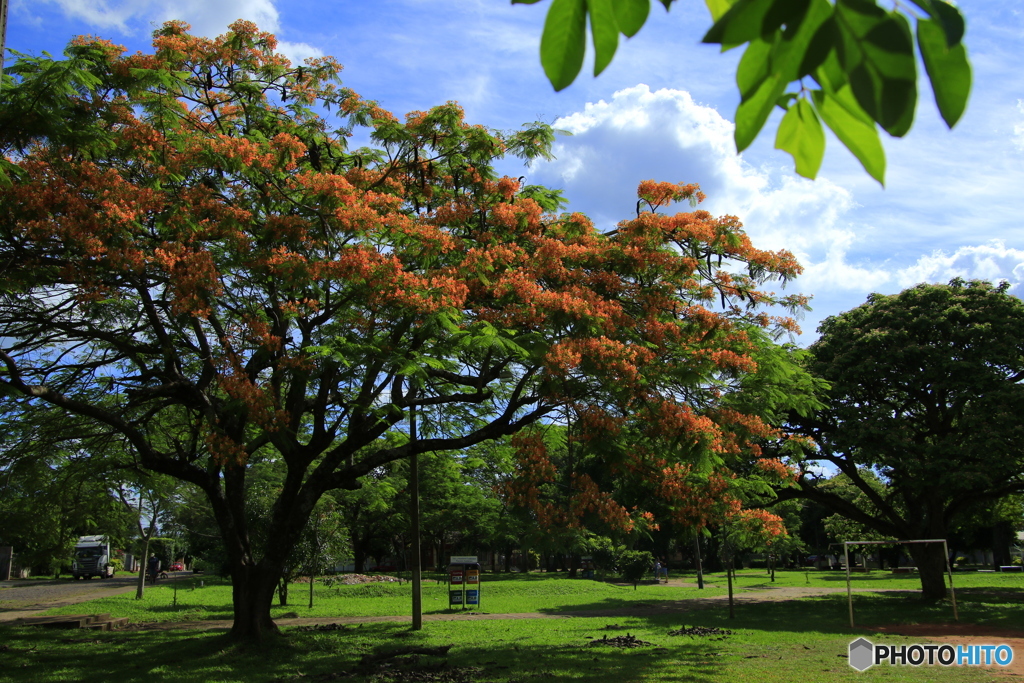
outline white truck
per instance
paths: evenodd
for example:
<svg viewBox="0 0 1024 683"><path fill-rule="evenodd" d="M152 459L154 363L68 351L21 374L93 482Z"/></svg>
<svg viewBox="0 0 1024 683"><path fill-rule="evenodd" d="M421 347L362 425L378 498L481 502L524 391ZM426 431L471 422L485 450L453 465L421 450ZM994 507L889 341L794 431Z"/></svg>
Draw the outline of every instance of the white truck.
<svg viewBox="0 0 1024 683"><path fill-rule="evenodd" d="M72 574L77 580L82 578L89 579L96 575L102 579L113 577L115 572L112 562L109 540L105 536L97 535L95 536L81 536L76 544L72 566Z"/></svg>

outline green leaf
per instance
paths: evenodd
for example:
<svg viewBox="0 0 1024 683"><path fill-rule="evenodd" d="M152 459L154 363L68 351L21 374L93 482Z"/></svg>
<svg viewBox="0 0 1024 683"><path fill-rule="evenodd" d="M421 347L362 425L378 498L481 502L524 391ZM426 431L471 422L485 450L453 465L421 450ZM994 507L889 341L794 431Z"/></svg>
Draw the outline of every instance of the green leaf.
<svg viewBox="0 0 1024 683"><path fill-rule="evenodd" d="M742 101L736 111L736 127L734 135L738 151L745 149L754 140L789 83L797 79L808 48L819 29L831 17L832 7L827 0L811 0L804 15L799 22L783 31L776 31L772 42L759 38L752 41L745 52L737 69L737 83L740 89Z"/></svg>
<svg viewBox="0 0 1024 683"><path fill-rule="evenodd" d="M614 0L613 7L619 31L628 37L634 36L644 24L649 14L650 6L650 0Z"/></svg>
<svg viewBox="0 0 1024 683"><path fill-rule="evenodd" d="M884 178L886 162L884 151L874 122L858 105L849 86L845 86L834 95L821 90L812 91L812 96L818 112L825 123L860 162L868 174L884 186Z"/></svg>
<svg viewBox="0 0 1024 683"><path fill-rule="evenodd" d="M762 39L757 39L752 41L745 51L737 67L736 79L742 101L753 95L770 73L771 62L770 58L773 48L772 43Z"/></svg>
<svg viewBox="0 0 1024 683"><path fill-rule="evenodd" d="M927 13L930 18L939 24L943 31L946 39L947 47L951 47L960 44L965 31L965 23L963 17L957 8L942 0L912 0L912 2Z"/></svg>
<svg viewBox="0 0 1024 683"><path fill-rule="evenodd" d="M777 99L776 105L785 110L787 110L790 108L790 104L798 99L798 93L785 93Z"/></svg>
<svg viewBox="0 0 1024 683"><path fill-rule="evenodd" d="M821 65L811 74L817 83L828 92L833 93L837 91L848 83L847 76L840 63L836 52L834 51L829 54Z"/></svg>
<svg viewBox="0 0 1024 683"><path fill-rule="evenodd" d="M899 14L886 12L869 0L839 0L836 6L836 17L843 44L840 59L860 106L891 135L900 137L908 132L913 121L916 98L916 69L912 37L907 19Z"/></svg>
<svg viewBox="0 0 1024 683"><path fill-rule="evenodd" d="M779 98L784 92L788 82L780 78L778 74L773 74L762 82L749 98L745 99L738 107L736 113L736 125L734 136L738 152L743 151L753 142Z"/></svg>
<svg viewBox="0 0 1024 683"><path fill-rule="evenodd" d="M610 62L614 56L617 47L619 31L612 0L587 0L586 4L590 15L592 40L595 50L594 75L599 75Z"/></svg>
<svg viewBox="0 0 1024 683"><path fill-rule="evenodd" d="M705 0L705 3L712 17L712 20L716 22L732 7L736 0Z"/></svg>
<svg viewBox="0 0 1024 683"><path fill-rule="evenodd" d="M795 106L790 107L780 123L777 133L775 147L792 155L794 159L797 173L803 177L814 179L821 165L825 147L824 131L814 109L806 99L799 99Z"/></svg>
<svg viewBox="0 0 1024 683"><path fill-rule="evenodd" d="M554 0L547 15L541 41L541 62L546 74L555 90L560 91L572 83L582 66L585 52L587 0Z"/></svg>
<svg viewBox="0 0 1024 683"><path fill-rule="evenodd" d="M815 31L801 59L796 78L801 78L812 73L826 61L840 43L840 36L834 18L830 12L828 17Z"/></svg>
<svg viewBox="0 0 1024 683"><path fill-rule="evenodd" d="M735 46L762 37L767 37L784 25L798 23L800 18L805 15L811 0L738 0L712 27L703 38L701 42L722 44L726 46Z"/></svg>
<svg viewBox="0 0 1024 683"><path fill-rule="evenodd" d="M967 58L966 49L962 42L949 47L942 27L937 21L921 19L917 24L917 34L918 42L927 73L931 82L937 105L944 120L950 128L958 121L965 109L971 86L971 68Z"/></svg>

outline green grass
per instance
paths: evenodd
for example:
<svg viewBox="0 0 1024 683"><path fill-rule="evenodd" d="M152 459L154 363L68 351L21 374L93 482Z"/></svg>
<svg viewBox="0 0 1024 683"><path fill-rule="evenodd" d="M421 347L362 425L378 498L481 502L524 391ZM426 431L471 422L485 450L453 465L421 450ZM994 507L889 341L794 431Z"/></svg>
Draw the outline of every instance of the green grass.
<svg viewBox="0 0 1024 683"><path fill-rule="evenodd" d="M985 681L993 678L989 673L970 667L875 667L862 674L851 669L844 660L848 642L861 635L890 644L921 642L917 639L878 636L848 628L845 593L784 602L737 605L736 619L728 620L725 602L707 609L688 609L684 604L643 616L566 616L562 613L664 602L724 593L724 576L708 576L714 590L643 585L638 590L597 582L535 575L496 580L484 576L482 612L543 612L549 618L464 621L425 621L423 631L413 632L403 623L367 623L336 631L303 631L283 624L283 635L260 648L242 648L231 644L223 633L184 630L95 633L0 627L0 681L69 681L113 679L120 681L343 681L368 682L429 680L509 683L531 681L730 683L737 681ZM63 608L61 612L110 612L144 622L230 617L229 586L206 576L205 587L188 590L191 579L179 583L177 607L169 583L147 590L147 600L135 601L131 594ZM314 611L306 609L306 585L294 584L291 590L292 606L273 610L277 616L290 611L303 616L409 614L409 586L385 584L318 589ZM1014 627L1024 622L1024 577L1017 575L957 575L962 621ZM950 605L922 603L913 592L855 594L858 625L885 625L950 621ZM359 666L361 656L407 646L434 646L453 644L447 657L400 657L390 660L391 668ZM654 645L632 649L586 646L591 639L628 633ZM686 625L714 626L735 631L727 637L668 636L668 631ZM860 587L919 588L905 577L883 579L860 576ZM446 605L432 606L433 597L442 598L447 587L430 585L424 589L425 613L447 613ZM807 576L796 572L777 574L776 586L807 586ZM740 590L765 582L764 572L743 572L736 578ZM810 574L811 585L846 586L828 576ZM446 663L439 680L425 678L424 670Z"/></svg>
<svg viewBox="0 0 1024 683"><path fill-rule="evenodd" d="M474 610L490 613L556 612L617 609L723 595L727 592L725 574L707 574L705 589L644 583L635 590L629 586L579 579L570 579L565 575L485 575L481 589L481 606ZM166 622L232 618L230 586L225 580L205 575L201 579L192 577L178 581L176 597L172 581L147 587L144 601L135 601L133 593L92 601L93 610L128 617L134 621ZM302 617L339 617L384 616L408 613L411 596L410 584L372 584L326 587L319 583L315 587L313 610L308 608L308 584L297 583L290 586L288 606L275 606L271 614L278 619L284 614L295 613ZM745 570L738 572L734 588L740 596L744 591L783 587L821 587L845 589L845 574L838 572L776 572L776 582L772 583L763 571ZM1024 595L1024 575L963 573L955 576L958 594L963 600L973 591L984 590ZM854 589L890 589L918 591L920 587L917 577L876 572L851 578ZM430 582L423 587L423 609L425 614L449 614L447 585ZM52 614L73 614L81 612L81 606L72 605L48 612Z"/></svg>

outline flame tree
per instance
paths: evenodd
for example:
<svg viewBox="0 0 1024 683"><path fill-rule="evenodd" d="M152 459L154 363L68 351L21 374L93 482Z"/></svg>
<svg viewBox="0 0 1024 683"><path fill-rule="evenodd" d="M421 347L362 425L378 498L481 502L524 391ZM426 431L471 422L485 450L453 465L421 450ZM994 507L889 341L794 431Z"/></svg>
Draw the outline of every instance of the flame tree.
<svg viewBox="0 0 1024 683"><path fill-rule="evenodd" d="M527 159L548 155L553 131L541 124L504 134L464 122L460 107L451 103L399 119L338 84L339 64L326 57L295 66L274 52L274 38L240 21L215 40L191 36L183 23L168 23L154 33L153 54L123 55L121 49L97 38L76 38L63 60L23 57L12 67L0 109L0 143L3 147L0 228L0 384L10 397L39 401L83 417L122 438L143 467L192 483L206 493L217 520L232 570L235 638L259 639L276 628L269 613L277 578L318 500L329 490L359 487L359 478L390 462L423 452L458 449L515 433L570 406L595 405L594 428L627 415L663 431L688 430L694 439L729 442L733 421L702 415L719 390L715 378L755 372L749 328L789 324L761 312L764 305L803 303L762 290L762 283L800 272L790 253L755 250L735 218L702 212L658 213L671 202L703 198L696 186L644 182L638 193L648 209L602 233L582 214L555 216L558 194L496 175L492 162L508 154ZM250 541L244 492L247 473L257 465L281 469L283 483L265 522L267 542L262 549ZM429 409L448 426L444 433L420 440L383 439L416 409ZM345 143L356 130L374 147L350 150Z"/></svg>

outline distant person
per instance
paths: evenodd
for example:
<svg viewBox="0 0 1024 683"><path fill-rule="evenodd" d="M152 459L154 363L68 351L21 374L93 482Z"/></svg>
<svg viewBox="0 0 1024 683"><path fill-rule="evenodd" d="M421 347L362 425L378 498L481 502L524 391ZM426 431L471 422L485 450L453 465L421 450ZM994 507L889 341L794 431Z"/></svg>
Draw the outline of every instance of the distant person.
<svg viewBox="0 0 1024 683"><path fill-rule="evenodd" d="M663 576L665 583L668 583L668 567L667 560L663 559L661 562L661 573L659 579Z"/></svg>
<svg viewBox="0 0 1024 683"><path fill-rule="evenodd" d="M151 556L148 561L148 572L151 578L151 582L156 583L157 581L161 566L159 558L155 556Z"/></svg>

